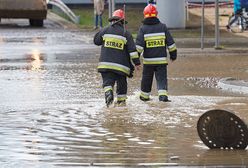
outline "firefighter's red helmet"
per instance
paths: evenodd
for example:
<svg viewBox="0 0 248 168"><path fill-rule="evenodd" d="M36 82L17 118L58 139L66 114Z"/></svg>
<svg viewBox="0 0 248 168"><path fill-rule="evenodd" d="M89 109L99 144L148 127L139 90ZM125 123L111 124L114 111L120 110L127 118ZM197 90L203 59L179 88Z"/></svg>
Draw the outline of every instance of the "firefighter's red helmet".
<svg viewBox="0 0 248 168"><path fill-rule="evenodd" d="M121 9L117 9L119 10L115 10L113 13L111 18L109 18L110 23L111 22L115 20L124 20L125 16L125 14L123 10Z"/></svg>
<svg viewBox="0 0 248 168"><path fill-rule="evenodd" d="M124 19L125 15L123 10L121 9L119 9L113 12L113 17L119 17L119 19Z"/></svg>
<svg viewBox="0 0 248 168"><path fill-rule="evenodd" d="M150 4L149 4L144 8L143 15L144 13L144 18L157 17L158 12L157 11L156 7L154 5Z"/></svg>

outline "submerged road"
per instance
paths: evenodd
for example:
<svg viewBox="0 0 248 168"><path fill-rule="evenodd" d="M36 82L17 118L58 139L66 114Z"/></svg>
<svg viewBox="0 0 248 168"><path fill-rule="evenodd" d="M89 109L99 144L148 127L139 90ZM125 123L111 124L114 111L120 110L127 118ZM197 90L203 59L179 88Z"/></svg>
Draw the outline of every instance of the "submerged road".
<svg viewBox="0 0 248 168"><path fill-rule="evenodd" d="M140 101L138 97L140 84L141 72L136 72L135 77L129 80L129 86L127 106L106 108L104 102L100 76L96 70L100 49L92 44L92 34L73 29L66 29L56 22L46 19L44 28L30 28L25 20L2 20L0 27L0 161L0 167L60 167L87 166L91 165L108 167L141 166L184 166L188 165L195 166L248 166L248 150L239 151L235 150L210 150L205 146L197 135L196 124L199 116L208 110L218 108L232 111L248 123L248 100L247 95L240 93L234 93L218 89L218 83L222 78L231 77L243 79L248 76L248 56L217 56L180 55L177 61L169 64L169 90L171 103L162 103L157 101L155 82L152 93L152 101L145 103Z"/></svg>

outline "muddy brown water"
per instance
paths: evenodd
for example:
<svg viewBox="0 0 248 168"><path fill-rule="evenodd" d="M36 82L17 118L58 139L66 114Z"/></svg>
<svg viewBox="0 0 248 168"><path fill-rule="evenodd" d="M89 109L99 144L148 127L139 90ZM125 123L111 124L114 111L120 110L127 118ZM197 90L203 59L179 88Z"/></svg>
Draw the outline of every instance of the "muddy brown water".
<svg viewBox="0 0 248 168"><path fill-rule="evenodd" d="M140 86L141 72L136 72L135 77L129 80L128 99L126 107L105 107L100 75L96 71L97 62L99 55L99 48L94 46L90 35L82 32L65 30L55 26L51 23L46 22L46 27L42 29L34 29L27 27L13 26L9 27L5 25L0 29L0 142L0 167L68 167L79 166L132 167L145 166L152 167L175 166L248 166L248 150L209 150L202 142L197 134L196 126L198 118L208 110L217 108L232 111L248 123L248 99L246 94L232 93L219 89L217 84L220 79L226 77L234 77L240 79L247 79L248 73L248 56L196 56L179 56L177 61L169 64L168 74L169 82L170 103L162 103L158 100L154 81L151 101L146 103L140 101L138 97ZM184 51L179 49L179 53Z"/></svg>

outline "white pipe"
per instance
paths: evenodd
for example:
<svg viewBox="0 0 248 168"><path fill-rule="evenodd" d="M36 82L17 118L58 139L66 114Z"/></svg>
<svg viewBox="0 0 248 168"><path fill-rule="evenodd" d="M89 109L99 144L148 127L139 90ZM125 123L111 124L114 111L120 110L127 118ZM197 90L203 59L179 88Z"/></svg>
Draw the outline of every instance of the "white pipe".
<svg viewBox="0 0 248 168"><path fill-rule="evenodd" d="M56 6L62 10L70 19L72 22L73 20L73 22L78 24L79 22L79 16L77 16L72 12L70 8L69 8L60 0L47 0L48 4L50 4Z"/></svg>

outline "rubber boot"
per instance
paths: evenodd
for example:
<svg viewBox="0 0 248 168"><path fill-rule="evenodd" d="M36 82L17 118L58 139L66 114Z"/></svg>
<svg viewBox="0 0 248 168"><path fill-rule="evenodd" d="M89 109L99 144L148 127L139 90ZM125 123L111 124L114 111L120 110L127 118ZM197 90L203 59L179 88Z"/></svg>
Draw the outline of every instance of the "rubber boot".
<svg viewBox="0 0 248 168"><path fill-rule="evenodd" d="M116 103L116 104L118 107L122 107L126 106L126 101L124 100L118 100Z"/></svg>
<svg viewBox="0 0 248 168"><path fill-rule="evenodd" d="M141 96L140 95L140 100L145 101L149 101L150 99L148 97L148 99Z"/></svg>
<svg viewBox="0 0 248 168"><path fill-rule="evenodd" d="M111 104L112 104L114 99L113 92L112 90L108 90L110 91L106 91L105 94L105 102L108 108Z"/></svg>
<svg viewBox="0 0 248 168"><path fill-rule="evenodd" d="M169 101L168 96L162 95L160 96L159 97L159 101L168 102Z"/></svg>

